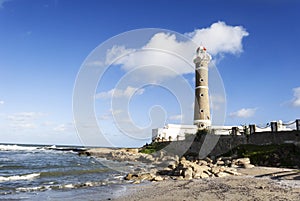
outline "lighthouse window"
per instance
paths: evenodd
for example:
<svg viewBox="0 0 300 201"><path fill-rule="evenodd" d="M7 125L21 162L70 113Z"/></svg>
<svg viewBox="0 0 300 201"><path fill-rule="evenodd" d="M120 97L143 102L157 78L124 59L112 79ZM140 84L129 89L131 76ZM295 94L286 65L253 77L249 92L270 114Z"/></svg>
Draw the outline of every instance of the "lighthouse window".
<svg viewBox="0 0 300 201"><path fill-rule="evenodd" d="M202 109L199 111L202 113L205 111Z"/></svg>
<svg viewBox="0 0 300 201"><path fill-rule="evenodd" d="M203 82L205 80L202 78L201 77L200 82Z"/></svg>
<svg viewBox="0 0 300 201"><path fill-rule="evenodd" d="M203 95L205 94L200 94L201 97L205 96Z"/></svg>

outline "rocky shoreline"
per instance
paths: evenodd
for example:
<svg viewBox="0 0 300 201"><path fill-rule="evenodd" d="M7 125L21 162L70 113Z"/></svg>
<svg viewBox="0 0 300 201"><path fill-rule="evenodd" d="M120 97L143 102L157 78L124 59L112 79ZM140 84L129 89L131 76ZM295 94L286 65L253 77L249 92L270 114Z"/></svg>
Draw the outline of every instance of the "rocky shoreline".
<svg viewBox="0 0 300 201"><path fill-rule="evenodd" d="M124 179L133 184L138 184L147 182L151 182L151 185L143 186L135 185L130 187L127 193L120 197L113 199L122 200L206 200L194 195L192 197L194 191L201 191L201 195L205 196L210 200L219 200L218 193L208 187L214 183L216 189L221 189L227 185L223 196L224 200L297 200L300 196L300 171L296 169L257 167L252 165L249 158L221 157L214 160L208 158L202 159L198 159L194 157L181 157L174 155L169 155L161 151L151 154L140 153L138 149L118 149L96 148L86 150L79 153L82 155L97 157L115 161L126 162L138 162L145 165L131 169L125 176ZM292 181L294 185L288 187L288 191L286 186L278 186L275 181L288 181ZM190 186L183 189L177 186L187 185L181 182L186 182L195 184L195 186ZM196 185L200 189L195 189ZM246 194L251 195L247 198ZM253 183L252 186L247 184Z"/></svg>
<svg viewBox="0 0 300 201"><path fill-rule="evenodd" d="M250 163L250 158L243 158L221 157L215 160L209 159L211 158L200 159L180 157L180 158L176 155L169 155L164 152L160 151L153 154L148 154L140 153L138 149L120 149L98 148L90 149L80 153L88 156L92 156L120 162L128 161L145 163L147 165L142 168L137 168L132 170L126 175L124 179L133 181L133 183L139 183L146 180L149 181L159 181L171 179L176 180L182 180L199 179L213 177L222 177L236 175L240 175L237 170L239 168L252 168L255 166Z"/></svg>

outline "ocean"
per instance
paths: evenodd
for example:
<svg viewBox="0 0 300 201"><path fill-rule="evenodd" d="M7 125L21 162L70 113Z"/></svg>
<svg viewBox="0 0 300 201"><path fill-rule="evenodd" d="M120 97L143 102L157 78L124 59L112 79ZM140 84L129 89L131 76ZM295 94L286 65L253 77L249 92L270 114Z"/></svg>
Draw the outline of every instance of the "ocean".
<svg viewBox="0 0 300 201"><path fill-rule="evenodd" d="M82 148L69 147L10 145L0 145L0 200L70 200L74 201L81 200L107 200L121 194L126 191L126 181L122 180L127 170L133 168L132 164L108 161L97 158L85 156L81 156L76 152ZM114 170L113 166L124 167L124 173ZM108 168L106 164L110 164Z"/></svg>

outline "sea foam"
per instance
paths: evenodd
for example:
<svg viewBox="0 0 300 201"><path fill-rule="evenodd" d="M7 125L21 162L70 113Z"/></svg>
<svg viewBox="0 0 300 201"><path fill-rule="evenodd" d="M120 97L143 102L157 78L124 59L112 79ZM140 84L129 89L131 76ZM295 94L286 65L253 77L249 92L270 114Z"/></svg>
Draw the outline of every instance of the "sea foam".
<svg viewBox="0 0 300 201"><path fill-rule="evenodd" d="M34 173L30 174L21 175L7 176L0 176L0 182L12 181L21 180L30 180L40 176L40 173Z"/></svg>
<svg viewBox="0 0 300 201"><path fill-rule="evenodd" d="M3 151L32 151L37 149L38 147L25 146L13 145L0 145L0 150Z"/></svg>

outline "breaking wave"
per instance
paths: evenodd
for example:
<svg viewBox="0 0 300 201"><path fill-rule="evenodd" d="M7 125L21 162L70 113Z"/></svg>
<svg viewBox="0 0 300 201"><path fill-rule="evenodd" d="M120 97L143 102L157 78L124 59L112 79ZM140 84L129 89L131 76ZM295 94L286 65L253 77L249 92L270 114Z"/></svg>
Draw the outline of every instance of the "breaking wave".
<svg viewBox="0 0 300 201"><path fill-rule="evenodd" d="M39 149L37 148L39 147L27 146L11 145L0 145L0 150L3 151L31 151Z"/></svg>
<svg viewBox="0 0 300 201"><path fill-rule="evenodd" d="M31 180L40 176L40 173L34 173L30 174L21 175L7 176L0 176L0 182L12 181L21 180Z"/></svg>

